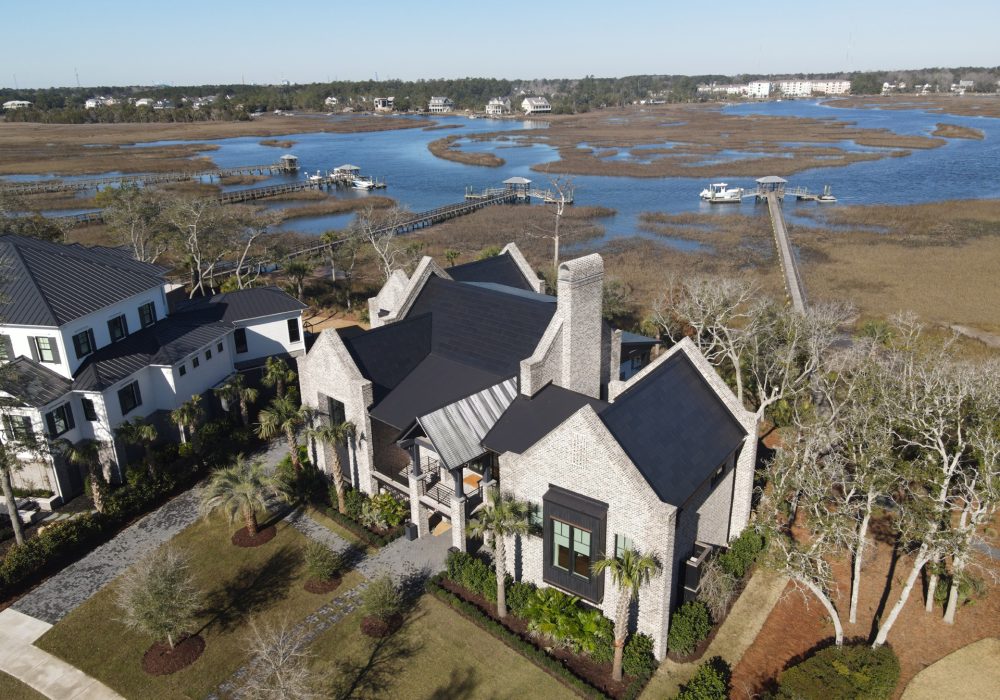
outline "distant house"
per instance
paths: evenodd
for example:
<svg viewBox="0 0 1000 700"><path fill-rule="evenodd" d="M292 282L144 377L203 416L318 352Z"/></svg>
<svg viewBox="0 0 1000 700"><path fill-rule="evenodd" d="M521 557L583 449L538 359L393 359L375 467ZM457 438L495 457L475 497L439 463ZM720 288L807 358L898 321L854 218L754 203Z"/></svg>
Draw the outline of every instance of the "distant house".
<svg viewBox="0 0 1000 700"><path fill-rule="evenodd" d="M339 100L334 96L330 96L324 99L324 104L327 108L331 108L335 107L339 104Z"/></svg>
<svg viewBox="0 0 1000 700"><path fill-rule="evenodd" d="M155 110L172 109L174 105L171 100L167 99L162 99L156 101L153 105L153 109Z"/></svg>
<svg viewBox="0 0 1000 700"><path fill-rule="evenodd" d="M94 109L105 106L112 106L118 104L119 100L113 97L107 96L97 96L99 97L90 98L86 100L84 105L86 109Z"/></svg>
<svg viewBox="0 0 1000 700"><path fill-rule="evenodd" d="M2 103L3 110L12 110L28 108L33 104L29 101L23 100L13 100Z"/></svg>
<svg viewBox="0 0 1000 700"><path fill-rule="evenodd" d="M378 97L373 99L373 104L375 112L392 112L394 109L394 96L388 97Z"/></svg>
<svg viewBox="0 0 1000 700"><path fill-rule="evenodd" d="M511 113L512 109L510 99L506 97L495 97L488 102L485 109L487 115L492 116L500 116Z"/></svg>
<svg viewBox="0 0 1000 700"><path fill-rule="evenodd" d="M444 113L451 112L454 107L454 103L450 98L443 96L431 96L428 107L428 111L432 113Z"/></svg>
<svg viewBox="0 0 1000 700"><path fill-rule="evenodd" d="M153 98L142 98L135 100L134 105L137 107L149 107L153 106L154 102Z"/></svg>
<svg viewBox="0 0 1000 700"><path fill-rule="evenodd" d="M521 104L521 108L526 115L545 113L551 113L551 106L548 100L543 97L526 97Z"/></svg>

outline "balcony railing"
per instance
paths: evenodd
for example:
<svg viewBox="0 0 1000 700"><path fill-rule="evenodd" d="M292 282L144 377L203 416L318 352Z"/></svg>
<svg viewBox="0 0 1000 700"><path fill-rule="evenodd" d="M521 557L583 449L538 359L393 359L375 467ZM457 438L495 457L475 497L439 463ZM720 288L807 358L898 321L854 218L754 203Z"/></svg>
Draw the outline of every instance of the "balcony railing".
<svg viewBox="0 0 1000 700"><path fill-rule="evenodd" d="M404 486L408 486L408 481L407 474L410 467L409 464L399 467L395 467L388 465L375 463L375 471L384 476L388 477L392 480Z"/></svg>

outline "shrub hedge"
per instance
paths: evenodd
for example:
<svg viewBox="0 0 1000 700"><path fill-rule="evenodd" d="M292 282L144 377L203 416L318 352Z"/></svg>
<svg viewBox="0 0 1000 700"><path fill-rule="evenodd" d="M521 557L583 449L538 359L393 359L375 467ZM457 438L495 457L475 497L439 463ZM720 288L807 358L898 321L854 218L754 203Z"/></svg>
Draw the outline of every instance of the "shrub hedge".
<svg viewBox="0 0 1000 700"><path fill-rule="evenodd" d="M778 698L790 700L845 700L859 698L867 700L888 700L892 695L899 679L900 669L898 659L891 648L884 646L874 649L866 644L826 648L783 672L779 678Z"/></svg>
<svg viewBox="0 0 1000 700"><path fill-rule="evenodd" d="M393 528L382 534L374 532L349 516L339 513L336 507L326 507L325 512L327 516L349 531L365 544L374 547L383 547L403 534L403 526Z"/></svg>
<svg viewBox="0 0 1000 700"><path fill-rule="evenodd" d="M731 542L727 550L718 555L718 562L723 571L739 579L744 577L766 545L766 538L749 526L742 532L740 536Z"/></svg>
<svg viewBox="0 0 1000 700"><path fill-rule="evenodd" d="M711 619L707 605L701 601L694 600L686 602L675 611L671 618L668 636L668 647L671 652L681 655L687 655L693 652L698 643L707 637L711 630Z"/></svg>
<svg viewBox="0 0 1000 700"><path fill-rule="evenodd" d="M675 700L727 700L730 696L731 669L728 663L720 657L716 656L700 665L691 680L682 686Z"/></svg>

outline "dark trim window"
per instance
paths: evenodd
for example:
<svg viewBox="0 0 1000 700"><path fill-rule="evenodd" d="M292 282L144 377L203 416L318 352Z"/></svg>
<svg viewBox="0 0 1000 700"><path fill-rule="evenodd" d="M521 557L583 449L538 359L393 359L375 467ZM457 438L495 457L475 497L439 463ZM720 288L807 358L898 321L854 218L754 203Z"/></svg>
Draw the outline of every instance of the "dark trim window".
<svg viewBox="0 0 1000 700"><path fill-rule="evenodd" d="M577 527L552 518L552 523L553 560L552 565L560 569L589 580L591 576L592 551L591 547L592 533L582 528Z"/></svg>
<svg viewBox="0 0 1000 700"><path fill-rule="evenodd" d="M245 328L236 328L234 332L234 339L236 354L242 354L248 352L247 334Z"/></svg>
<svg viewBox="0 0 1000 700"><path fill-rule="evenodd" d="M116 342L125 338L128 334L127 319L123 314L110 319L107 323L111 342Z"/></svg>
<svg viewBox="0 0 1000 700"><path fill-rule="evenodd" d="M616 558L622 558L627 550L635 550L634 542L629 538L622 535L615 535L615 554Z"/></svg>
<svg viewBox="0 0 1000 700"><path fill-rule="evenodd" d="M543 498L544 537L543 542L543 578L545 582L593 602L600 602L603 598L603 584L605 576L593 575L592 564L604 556L607 505L594 499L551 485Z"/></svg>
<svg viewBox="0 0 1000 700"><path fill-rule="evenodd" d="M118 395L122 416L126 415L137 407L141 405L142 401L140 392L138 382L132 382L118 391Z"/></svg>
<svg viewBox="0 0 1000 700"><path fill-rule="evenodd" d="M60 360L55 338L49 337L34 337L32 339L37 361L44 363L50 363L54 364L59 363Z"/></svg>
<svg viewBox="0 0 1000 700"><path fill-rule="evenodd" d="M289 336L289 341L293 343L301 341L299 322L298 318L288 319L287 323Z"/></svg>
<svg viewBox="0 0 1000 700"><path fill-rule="evenodd" d="M54 409L45 415L45 418L50 437L56 438L67 432L75 427L74 419L70 403L66 403Z"/></svg>
<svg viewBox="0 0 1000 700"><path fill-rule="evenodd" d="M346 412L344 403L334 398L329 397L327 398L328 406L328 413L331 425L339 425L346 422Z"/></svg>
<svg viewBox="0 0 1000 700"><path fill-rule="evenodd" d="M77 359L81 360L96 350L96 346L93 329L87 329L74 335L72 339Z"/></svg>
<svg viewBox="0 0 1000 700"><path fill-rule="evenodd" d="M142 305L138 308L138 313L140 321L141 327L144 328L154 324L156 321L156 310L154 302L150 301Z"/></svg>
<svg viewBox="0 0 1000 700"><path fill-rule="evenodd" d="M198 368L200 365L200 358L197 356L193 356L192 359L192 368Z"/></svg>
<svg viewBox="0 0 1000 700"><path fill-rule="evenodd" d="M212 351L210 348L205 350L205 357L206 361L211 359L212 357Z"/></svg>
<svg viewBox="0 0 1000 700"><path fill-rule="evenodd" d="M180 377L181 376L185 376L187 372L187 370L186 363L182 363L179 367L178 372Z"/></svg>
<svg viewBox="0 0 1000 700"><path fill-rule="evenodd" d="M3 415L3 421L5 433L8 438L23 443L29 443L34 442L34 433L30 416L24 416Z"/></svg>
<svg viewBox="0 0 1000 700"><path fill-rule="evenodd" d="M223 343L219 342L216 347L216 349L219 354L223 354Z"/></svg>
<svg viewBox="0 0 1000 700"><path fill-rule="evenodd" d="M14 359L14 355L11 337L8 335L4 334L0 336L0 361L8 361Z"/></svg>
<svg viewBox="0 0 1000 700"><path fill-rule="evenodd" d="M98 420L94 403L91 399L85 398L81 398L81 402L85 419L89 421L93 422Z"/></svg>

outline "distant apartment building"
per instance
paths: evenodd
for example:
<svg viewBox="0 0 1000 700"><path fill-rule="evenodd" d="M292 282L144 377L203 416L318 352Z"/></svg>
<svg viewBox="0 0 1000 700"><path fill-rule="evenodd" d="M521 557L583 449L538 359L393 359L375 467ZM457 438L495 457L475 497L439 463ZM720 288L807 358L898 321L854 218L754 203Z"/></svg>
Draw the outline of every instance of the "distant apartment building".
<svg viewBox="0 0 1000 700"><path fill-rule="evenodd" d="M10 100L2 104L2 109L6 111L7 110L11 110L24 109L28 108L33 104L29 101L23 100Z"/></svg>
<svg viewBox="0 0 1000 700"><path fill-rule="evenodd" d="M777 82L777 89L785 97L806 97L819 94L824 95L834 95L847 94L850 90L850 81L844 80L786 80Z"/></svg>
<svg viewBox="0 0 1000 700"><path fill-rule="evenodd" d="M495 97L488 101L485 110L486 114L490 116L500 116L511 113L512 109L510 98L504 97Z"/></svg>
<svg viewBox="0 0 1000 700"><path fill-rule="evenodd" d="M373 98L373 107L376 112L392 112L394 109L394 96L382 97Z"/></svg>
<svg viewBox="0 0 1000 700"><path fill-rule="evenodd" d="M454 107L454 102L449 98L445 96L431 96L428 106L428 112L435 113L447 113L453 111Z"/></svg>
<svg viewBox="0 0 1000 700"><path fill-rule="evenodd" d="M753 81L748 84L747 96L754 99L767 99L771 95L773 83L766 81Z"/></svg>
<svg viewBox="0 0 1000 700"><path fill-rule="evenodd" d="M783 96L790 97L807 97L813 95L813 82L808 80L787 80L778 82L778 90Z"/></svg>
<svg viewBox="0 0 1000 700"><path fill-rule="evenodd" d="M547 113L551 113L552 108L548 100L543 97L526 97L521 104L521 108L525 115Z"/></svg>
<svg viewBox="0 0 1000 700"><path fill-rule="evenodd" d="M845 95L850 93L850 80L814 80L812 83L812 91L814 94L833 95Z"/></svg>
<svg viewBox="0 0 1000 700"><path fill-rule="evenodd" d="M726 84L722 84L712 83L699 85L697 89L698 94L703 95L727 95L732 96L745 95L748 89L748 85Z"/></svg>

